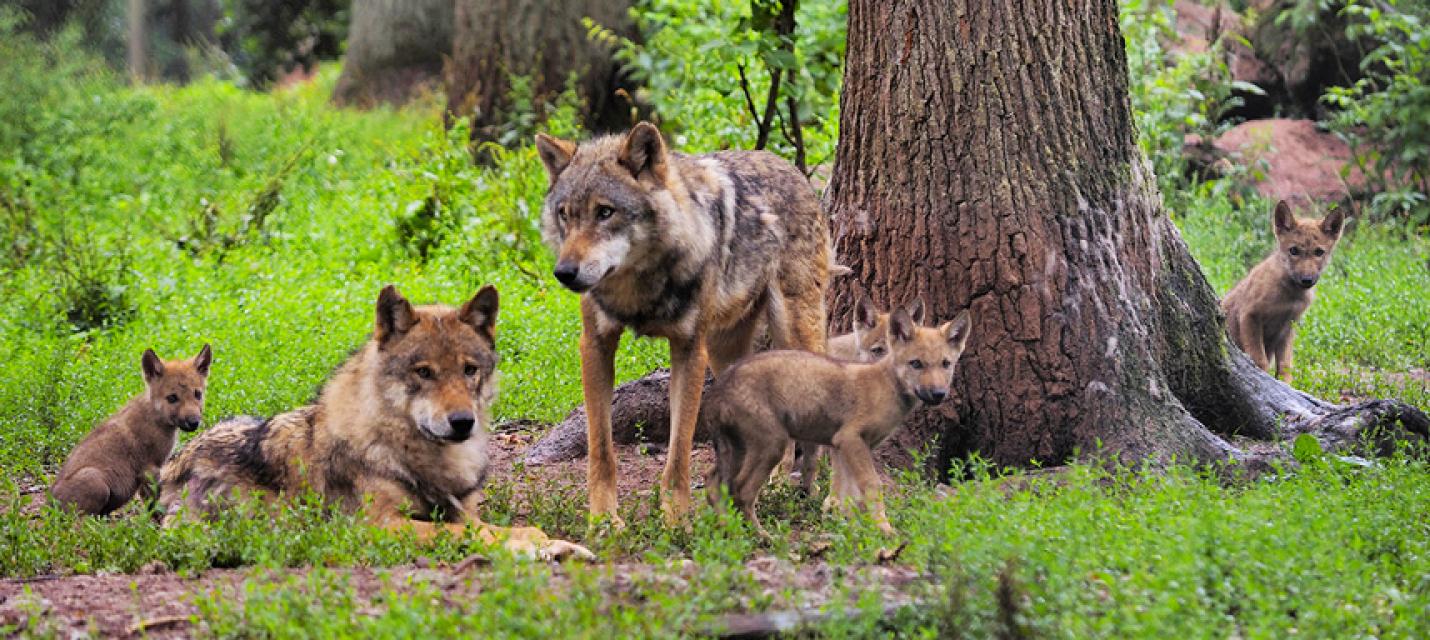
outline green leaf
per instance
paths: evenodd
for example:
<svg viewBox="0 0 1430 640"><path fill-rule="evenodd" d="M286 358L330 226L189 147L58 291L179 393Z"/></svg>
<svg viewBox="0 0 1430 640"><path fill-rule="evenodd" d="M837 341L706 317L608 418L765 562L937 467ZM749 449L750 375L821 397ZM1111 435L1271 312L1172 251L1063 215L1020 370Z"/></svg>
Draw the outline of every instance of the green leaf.
<svg viewBox="0 0 1430 640"><path fill-rule="evenodd" d="M1321 459L1324 454L1323 448L1317 439L1309 434L1301 434L1294 439L1293 444L1293 456L1300 462L1304 464L1308 463Z"/></svg>

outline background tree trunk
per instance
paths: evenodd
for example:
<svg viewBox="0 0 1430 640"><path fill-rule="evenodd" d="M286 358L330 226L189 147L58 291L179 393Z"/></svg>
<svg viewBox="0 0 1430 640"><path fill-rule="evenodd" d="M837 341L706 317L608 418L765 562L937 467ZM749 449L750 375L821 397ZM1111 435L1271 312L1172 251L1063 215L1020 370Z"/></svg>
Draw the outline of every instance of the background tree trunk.
<svg viewBox="0 0 1430 640"><path fill-rule="evenodd" d="M860 293L886 306L922 295L937 321L971 307L975 325L950 398L939 408L915 412L892 450L941 443L930 462L943 471L952 459L975 451L999 464L1060 463L1078 454L1102 453L1132 459L1211 461L1251 457L1230 438L1274 439L1304 429L1330 441L1332 407L1261 374L1227 339L1215 296L1162 207L1152 174L1136 143L1128 94L1126 61L1115 0L1046 4L1035 10L1010 0L851 0L840 138L827 202L834 220L836 251L855 271L833 287L832 315L845 327ZM1424 414L1397 403L1387 413L1406 418L1424 436Z"/></svg>
<svg viewBox="0 0 1430 640"><path fill-rule="evenodd" d="M343 69L334 90L333 100L341 105L370 106L380 102L400 104L412 97L414 90L426 83L435 82L440 78L445 60L452 50L452 30L454 11L452 0L353 0L346 56Z"/></svg>
<svg viewBox="0 0 1430 640"><path fill-rule="evenodd" d="M971 307L974 327L949 400L936 408L916 411L879 454L888 462L905 467L914 451L936 442L928 471L941 475L953 460L975 452L1001 465L1060 464L1081 454L1160 462L1240 462L1255 470L1286 454L1280 440L1308 432L1333 451L1368 441L1375 453L1386 453L1397 439L1425 440L1430 424L1422 411L1386 400L1339 408L1290 388L1257 369L1227 338L1217 299L1163 208L1148 164L1135 141L1116 0L1045 4L1034 10L1011 0L850 0L847 56L836 162L826 201L834 223L836 253L854 274L833 281L831 317L846 330L857 298L866 293L886 308L921 295L935 321ZM646 416L653 412L653 378L618 387L613 415ZM584 416L574 414L548 437L584 431ZM613 423L616 433L639 433L638 424ZM544 447L542 459L553 460L558 447Z"/></svg>
<svg viewBox="0 0 1430 640"><path fill-rule="evenodd" d="M538 122L541 108L561 93L574 74L576 91L584 103L587 129L597 132L620 130L633 125L630 97L618 95L619 88L635 92L607 47L590 39L582 21L584 17L627 38L638 37L628 14L633 0L567 0L559 3L531 0L456 0L454 49L446 80L449 112L454 116L471 116L473 138L484 141L515 142L502 136L525 135L527 131L503 131L502 126L512 120L512 109L534 110ZM522 76L530 78L530 105L513 105L511 77Z"/></svg>
<svg viewBox="0 0 1430 640"><path fill-rule="evenodd" d="M141 84L147 79L146 40L147 13L145 0L127 0L127 64L131 80L135 84Z"/></svg>

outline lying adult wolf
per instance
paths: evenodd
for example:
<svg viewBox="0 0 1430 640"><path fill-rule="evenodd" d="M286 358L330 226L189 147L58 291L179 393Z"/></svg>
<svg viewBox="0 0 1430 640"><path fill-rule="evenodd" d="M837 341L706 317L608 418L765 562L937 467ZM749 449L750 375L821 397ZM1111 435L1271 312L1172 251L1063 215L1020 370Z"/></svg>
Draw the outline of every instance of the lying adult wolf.
<svg viewBox="0 0 1430 640"><path fill-rule="evenodd" d="M236 489L284 494L309 488L352 512L370 498L366 513L380 526L397 529L410 528L419 539L430 539L444 529L458 535L470 527L486 542L499 542L517 552L548 558L592 555L580 545L548 538L537 528L502 528L485 524L477 517L476 502L488 469L487 416L495 394L495 324L499 298L496 289L487 285L459 309L438 305L414 307L390 285L377 298L375 331L365 346L340 367L314 404L264 420L240 418L223 421L192 441L162 469L160 501L170 523L182 505L192 514L211 511Z"/></svg>
<svg viewBox="0 0 1430 640"><path fill-rule="evenodd" d="M671 357L671 429L668 456L660 484L663 509L668 521L678 520L690 506L690 455L707 363L717 373L748 353L761 319L766 320L774 347L821 352L825 349L825 293L829 278L831 250L827 218L806 178L789 163L770 153L730 151L690 156L669 151L657 127L643 121L626 134L602 137L578 144L538 134L537 148L551 180L541 217L544 240L559 256L553 273L563 286L582 295L581 373L588 420L588 486L591 516L608 516L618 524L615 457L610 422L615 352L623 329L668 340Z"/></svg>

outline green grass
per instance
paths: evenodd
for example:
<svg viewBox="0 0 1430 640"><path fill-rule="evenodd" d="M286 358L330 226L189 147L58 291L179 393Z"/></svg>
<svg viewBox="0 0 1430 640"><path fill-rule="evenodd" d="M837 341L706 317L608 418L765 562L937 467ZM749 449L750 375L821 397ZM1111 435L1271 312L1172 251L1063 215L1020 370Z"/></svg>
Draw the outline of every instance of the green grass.
<svg viewBox="0 0 1430 640"><path fill-rule="evenodd" d="M497 554L461 597L395 569L374 610L346 577L346 567L401 567L421 557L455 563L478 545L449 538L428 549L308 501L270 507L250 504L207 524L162 530L135 508L111 519L77 518L48 508L30 515L18 484L46 480L75 441L142 387L138 355L150 345L167 357L193 354L206 341L216 350L206 415L271 414L302 404L370 330L375 293L390 281L415 300L458 303L489 281L502 291L498 336L503 380L496 418L554 421L579 402L577 298L553 285L534 222L547 181L531 148L495 152L493 167L471 167L463 130L444 131L433 105L366 112L335 110L325 102L335 77L331 68L316 83L267 96L209 80L188 87L127 89L85 64L57 72L30 58L54 52L0 40L1 65L0 138L15 149L0 164L0 357L7 365L0 399L0 577L135 571L155 560L188 575L213 567L254 567L240 600L225 592L195 596L206 631L215 635L411 635L432 630L500 635L660 636L702 629L723 612L792 607L803 594L791 587L769 591L743 568L757 554L804 558L825 542L839 617L818 630L833 637L877 635L881 606L876 592L854 578L889 544L867 520L824 517L816 504L779 485L769 489L761 509L776 542L759 546L743 523L702 506L688 531L634 515L652 506L625 499L629 529L603 537L587 535L581 490L569 485L491 486L484 516L494 523L535 521L552 534L588 542L605 558L649 566L616 590L608 564L550 569ZM1316 463L1267 481L1228 486L1180 468L1157 474L1073 467L1063 476L1014 485L977 472L948 499L913 476L900 478L890 502L890 514L908 544L898 560L929 577L916 593L925 604L899 614L897 624L907 636L989 635L1017 629L1036 636L1170 637L1423 636L1430 625L1429 475L1424 463L1394 458L1358 472ZM1430 366L1429 241L1365 226L1349 231L1300 330L1297 385L1317 395L1388 395L1430 408L1430 388L1398 373ZM1241 205L1211 186L1172 199L1172 212L1213 286L1222 293L1271 247L1265 202ZM633 339L618 356L618 378L634 378L664 362L663 344ZM96 326L74 327L73 310L95 311ZM284 567L317 567L299 576L278 572Z"/></svg>

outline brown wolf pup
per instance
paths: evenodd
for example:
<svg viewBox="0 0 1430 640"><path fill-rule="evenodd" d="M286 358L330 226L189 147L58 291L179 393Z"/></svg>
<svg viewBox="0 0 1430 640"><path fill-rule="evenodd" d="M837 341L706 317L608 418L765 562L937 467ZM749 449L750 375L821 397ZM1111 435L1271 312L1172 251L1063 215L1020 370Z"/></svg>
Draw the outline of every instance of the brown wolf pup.
<svg viewBox="0 0 1430 640"><path fill-rule="evenodd" d="M881 358L888 353L887 333L889 314L878 309L872 300L867 297L862 297L856 306L853 332L829 338L827 354L837 359L856 362L872 362ZM922 325L924 318L924 306L921 298L917 298L907 309L914 323Z"/></svg>
<svg viewBox="0 0 1430 640"><path fill-rule="evenodd" d="M147 389L89 433L72 452L61 468L51 492L55 502L87 514L105 515L123 506L138 492L148 500L154 496L154 482L161 466L173 450L178 430L193 431L201 425L205 389L212 359L211 347L205 344L196 356L188 360L161 361L151 348L143 353L140 363Z"/></svg>
<svg viewBox="0 0 1430 640"><path fill-rule="evenodd" d="M711 503L717 502L722 487L763 535L754 511L757 496L790 440L831 445L835 462L834 498L861 498L885 533L894 532L885 514L871 451L897 429L918 401L933 405L943 402L969 333L970 321L967 310L935 329L917 326L905 309L895 311L889 318L890 354L874 363L842 362L824 355L793 351L771 351L746 358L714 381L700 416L715 441L716 465L707 482Z"/></svg>
<svg viewBox="0 0 1430 640"><path fill-rule="evenodd" d="M825 295L832 261L827 219L805 177L789 163L770 153L735 151L691 156L670 152L656 126L643 121L626 134L599 138L579 144L538 135L536 146L552 181L542 211L543 238L559 256L553 274L565 287L582 295L581 373L588 420L588 485L591 517L606 516L617 526L616 468L610 421L615 352L624 329L668 340L671 354L671 435L666 466L660 482L662 505L667 521L676 521L689 510L691 449L707 362L717 373L748 353L760 319L765 319L774 346L820 352L825 349Z"/></svg>
<svg viewBox="0 0 1430 640"><path fill-rule="evenodd" d="M470 527L484 542L501 542L514 551L551 558L569 555L593 557L583 546L548 538L536 528L502 528L484 524L477 516L476 501L488 469L487 421L496 386L495 324L499 301L496 289L487 285L459 309L438 305L414 307L390 285L383 289L377 301L375 331L366 345L339 368L314 404L265 420L242 418L223 421L192 441L162 469L160 501L171 523L181 507L202 514L214 509L235 490L283 494L310 489L351 512L370 499L366 513L381 527L412 530L421 540L431 539L444 529L458 535Z"/></svg>
<svg viewBox="0 0 1430 640"><path fill-rule="evenodd" d="M1220 306L1226 317L1228 332L1234 343L1249 355L1259 368L1267 370L1274 359L1276 376L1290 383L1291 374L1294 325L1313 302L1313 288L1327 264L1343 229L1344 216L1341 211L1333 211L1321 220L1302 220L1295 217L1284 200L1276 205L1273 215L1273 228L1278 247L1225 295Z"/></svg>

